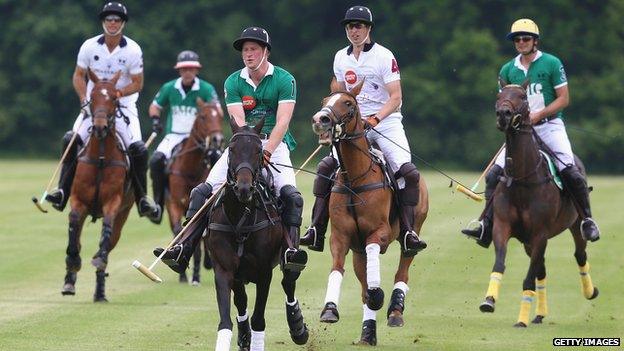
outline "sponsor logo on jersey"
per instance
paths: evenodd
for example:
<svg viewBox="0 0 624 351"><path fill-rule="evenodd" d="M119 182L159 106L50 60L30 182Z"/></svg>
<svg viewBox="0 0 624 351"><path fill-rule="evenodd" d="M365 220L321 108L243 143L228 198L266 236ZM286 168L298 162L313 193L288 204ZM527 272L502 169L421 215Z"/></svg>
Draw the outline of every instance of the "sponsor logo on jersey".
<svg viewBox="0 0 624 351"><path fill-rule="evenodd" d="M391 69L392 73L398 73L399 71L399 67L397 62L396 59L393 58L392 60L392 64Z"/></svg>
<svg viewBox="0 0 624 351"><path fill-rule="evenodd" d="M565 82L567 81L567 77L563 66L562 65L559 69L561 74L561 82Z"/></svg>
<svg viewBox="0 0 624 351"><path fill-rule="evenodd" d="M242 99L242 104L244 109L247 110L252 110L255 108L256 104L256 100L251 96L243 96Z"/></svg>
<svg viewBox="0 0 624 351"><path fill-rule="evenodd" d="M357 81L357 76L354 70L347 70L344 75L344 77L345 81L349 84L355 84Z"/></svg>

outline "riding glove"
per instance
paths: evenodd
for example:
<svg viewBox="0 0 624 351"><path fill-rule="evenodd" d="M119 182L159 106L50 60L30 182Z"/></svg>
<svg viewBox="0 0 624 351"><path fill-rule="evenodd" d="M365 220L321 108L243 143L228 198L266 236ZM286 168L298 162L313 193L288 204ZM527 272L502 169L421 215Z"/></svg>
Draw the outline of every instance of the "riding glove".
<svg viewBox="0 0 624 351"><path fill-rule="evenodd" d="M151 116L152 120L152 129L156 134L160 134L161 133L163 129L160 121L160 117L158 116Z"/></svg>

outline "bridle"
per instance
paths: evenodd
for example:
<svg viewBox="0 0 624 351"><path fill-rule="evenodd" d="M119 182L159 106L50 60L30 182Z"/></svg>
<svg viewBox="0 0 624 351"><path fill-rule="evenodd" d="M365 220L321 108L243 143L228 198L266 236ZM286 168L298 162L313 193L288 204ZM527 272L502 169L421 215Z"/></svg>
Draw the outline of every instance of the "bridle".
<svg viewBox="0 0 624 351"><path fill-rule="evenodd" d="M253 192L255 190L258 184L261 167L263 163L263 155L261 151L259 154L258 167L254 167L251 162L246 160L237 164L235 168L232 167L232 149L236 144L237 139L247 137L256 140L259 145L261 145L261 141L259 136L256 133L243 131L244 132L238 132L233 135L230 140L230 151L228 154L228 161L227 184L232 187L236 185L236 175L243 169L249 169L252 175L252 182L251 187Z"/></svg>
<svg viewBox="0 0 624 351"><path fill-rule="evenodd" d="M338 94L345 94L352 98L356 103L352 104L344 114L338 115L333 106L326 105L319 111L324 113L332 120L332 129L331 131L332 139L336 142L340 140L350 140L363 137L366 133L365 131L358 133L347 133L345 125L349 122L357 115L357 103L356 96L349 92L345 91L337 91L330 94L328 98Z"/></svg>
<svg viewBox="0 0 624 351"><path fill-rule="evenodd" d="M512 112L513 116L509 119L505 119L506 124L505 129L511 129L517 132L531 132L532 128L530 122L527 123L525 116L528 116L529 112L529 108L528 99L526 99L526 92L525 88L520 85L512 84L508 84L503 87L502 90L509 88L517 88L521 90L524 96L524 97L520 106L516 106L510 99L497 100L495 107L496 111L499 111L500 107L507 105L511 107L510 111Z"/></svg>

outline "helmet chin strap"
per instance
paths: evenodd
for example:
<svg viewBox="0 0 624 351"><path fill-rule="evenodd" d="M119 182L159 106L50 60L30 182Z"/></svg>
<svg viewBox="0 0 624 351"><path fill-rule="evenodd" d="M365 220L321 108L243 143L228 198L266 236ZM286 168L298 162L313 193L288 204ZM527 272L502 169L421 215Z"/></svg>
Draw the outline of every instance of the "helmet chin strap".
<svg viewBox="0 0 624 351"><path fill-rule="evenodd" d="M370 29L368 32L366 36L363 40L358 43L354 42L350 37L348 33L348 30L345 26L345 32L348 40L354 47L358 47L364 44L369 39L370 31Z"/></svg>
<svg viewBox="0 0 624 351"><path fill-rule="evenodd" d="M113 33L110 32L106 27L104 22L102 22L102 26L105 33L106 34L110 36L114 36L121 35L124 27L125 26L125 22L122 22L120 27L117 32Z"/></svg>
<svg viewBox="0 0 624 351"><path fill-rule="evenodd" d="M263 64L266 58L266 52L267 48L265 47L263 51L263 55L261 60L259 64L258 64L256 68L252 68L254 69L248 67L248 71L249 70L253 72L254 72L260 69L260 68Z"/></svg>

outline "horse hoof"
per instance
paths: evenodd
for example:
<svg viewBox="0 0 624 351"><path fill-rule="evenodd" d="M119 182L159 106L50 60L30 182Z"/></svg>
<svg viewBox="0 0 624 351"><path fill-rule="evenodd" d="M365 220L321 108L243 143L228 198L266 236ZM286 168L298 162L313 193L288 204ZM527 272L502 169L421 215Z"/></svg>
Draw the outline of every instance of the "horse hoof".
<svg viewBox="0 0 624 351"><path fill-rule="evenodd" d="M193 279L191 285L194 286L200 286L200 281L198 280Z"/></svg>
<svg viewBox="0 0 624 351"><path fill-rule="evenodd" d="M93 298L94 303L107 303L109 302L106 298L105 296L94 296L94 300Z"/></svg>
<svg viewBox="0 0 624 351"><path fill-rule="evenodd" d="M363 322L362 328L362 332L360 340L357 344L360 345L375 346L377 345L376 328L376 320L367 320Z"/></svg>
<svg viewBox="0 0 624 351"><path fill-rule="evenodd" d="M179 276L179 281L180 283L184 283L184 284L188 283L188 279L186 273L180 273Z"/></svg>
<svg viewBox="0 0 624 351"><path fill-rule="evenodd" d="M594 290L592 295L587 299L590 300L591 300L595 298L599 295L599 291L597 287L594 287Z"/></svg>
<svg viewBox="0 0 624 351"><path fill-rule="evenodd" d="M309 336L309 332L306 324L304 322L303 330L299 335L295 335L291 334L291 338L294 343L298 345L303 345L307 343Z"/></svg>
<svg viewBox="0 0 624 351"><path fill-rule="evenodd" d="M371 289L367 289L366 298L366 304L371 310L376 311L381 309L383 305L384 297L384 293L382 289L380 288L375 288Z"/></svg>
<svg viewBox="0 0 624 351"><path fill-rule="evenodd" d="M238 329L238 333L237 344L239 347L239 351L249 351L250 347L251 336L251 332L249 319L245 319L247 320L241 322L237 322Z"/></svg>
<svg viewBox="0 0 624 351"><path fill-rule="evenodd" d="M487 296L484 301L483 301L479 307L480 311L486 313L493 313L495 309L495 302L493 297L489 296Z"/></svg>
<svg viewBox="0 0 624 351"><path fill-rule="evenodd" d="M91 264L98 270L105 270L107 266L107 262L101 257L100 258L99 256L92 259Z"/></svg>
<svg viewBox="0 0 624 351"><path fill-rule="evenodd" d="M393 311L388 318L387 323L388 327L402 327L404 324L404 320L401 313L398 311Z"/></svg>
<svg viewBox="0 0 624 351"><path fill-rule="evenodd" d="M335 304L331 302L327 302L325 306L321 313L320 318L320 322L325 323L335 323L339 321L339 315L336 304Z"/></svg>
<svg viewBox="0 0 624 351"><path fill-rule="evenodd" d="M523 322L517 322L515 325L514 323L514 327L517 328L525 328L528 326Z"/></svg>
<svg viewBox="0 0 624 351"><path fill-rule="evenodd" d="M62 292L61 292L63 296L67 296L68 295L72 296L75 295L75 286L72 284L65 284L63 287Z"/></svg>
<svg viewBox="0 0 624 351"><path fill-rule="evenodd" d="M543 320L545 317L546 316L538 315L533 319L532 323L535 324L541 324Z"/></svg>

